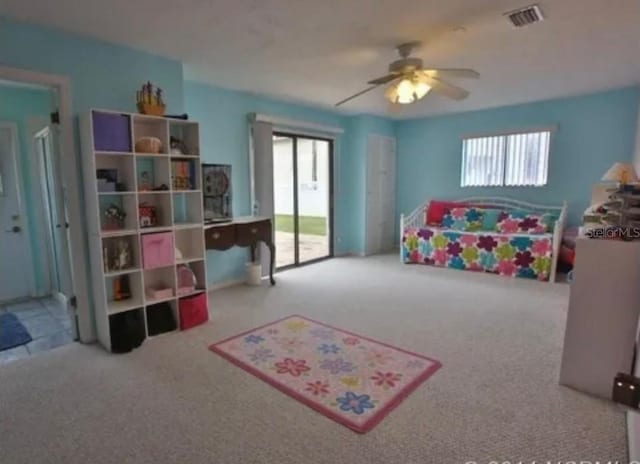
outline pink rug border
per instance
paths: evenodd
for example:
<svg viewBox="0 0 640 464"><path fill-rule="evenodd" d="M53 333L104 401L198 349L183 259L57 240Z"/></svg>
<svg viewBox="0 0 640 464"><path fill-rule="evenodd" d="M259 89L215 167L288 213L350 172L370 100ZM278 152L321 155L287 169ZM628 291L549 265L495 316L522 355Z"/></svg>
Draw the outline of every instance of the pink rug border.
<svg viewBox="0 0 640 464"><path fill-rule="evenodd" d="M235 335L210 345L208 349L219 355L228 361L262 380L270 385L314 410L359 433L366 433L377 425L395 408L416 389L442 367L442 363L437 360L367 337L300 315L293 314ZM316 324L320 325L408 354L418 357L433 363L413 381L398 392L394 398L367 421L361 425L355 422L346 419L325 406L315 403L297 392L251 366L219 349L217 345L222 344L250 333L294 317L300 318Z"/></svg>

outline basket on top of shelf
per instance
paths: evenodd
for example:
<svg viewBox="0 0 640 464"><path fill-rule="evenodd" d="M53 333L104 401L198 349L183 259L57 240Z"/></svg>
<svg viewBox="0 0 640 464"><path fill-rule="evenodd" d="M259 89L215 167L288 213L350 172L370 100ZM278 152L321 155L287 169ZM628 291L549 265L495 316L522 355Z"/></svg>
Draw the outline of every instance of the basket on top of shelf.
<svg viewBox="0 0 640 464"><path fill-rule="evenodd" d="M135 142L135 150L137 153L158 154L162 151L162 142L159 138L146 136L147 137L142 137Z"/></svg>

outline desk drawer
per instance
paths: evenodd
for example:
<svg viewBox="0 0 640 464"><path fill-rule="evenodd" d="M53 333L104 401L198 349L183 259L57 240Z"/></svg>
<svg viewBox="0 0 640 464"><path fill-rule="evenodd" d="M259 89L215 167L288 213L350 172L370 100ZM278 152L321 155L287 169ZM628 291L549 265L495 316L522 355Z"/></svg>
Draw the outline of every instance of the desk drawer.
<svg viewBox="0 0 640 464"><path fill-rule="evenodd" d="M272 233L270 223L267 219L263 221L247 223L240 223L236 224L236 241L239 246L249 246L259 240L270 242Z"/></svg>
<svg viewBox="0 0 640 464"><path fill-rule="evenodd" d="M231 248L235 243L235 235L236 233L234 224L228 224L230 225L212 227L205 230L205 240L207 249L224 250Z"/></svg>

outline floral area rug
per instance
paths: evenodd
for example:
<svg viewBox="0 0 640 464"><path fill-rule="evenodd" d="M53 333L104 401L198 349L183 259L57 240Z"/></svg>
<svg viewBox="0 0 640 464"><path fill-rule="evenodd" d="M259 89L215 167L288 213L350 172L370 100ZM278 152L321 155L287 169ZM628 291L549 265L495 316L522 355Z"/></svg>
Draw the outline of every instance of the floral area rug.
<svg viewBox="0 0 640 464"><path fill-rule="evenodd" d="M438 361L299 316L292 316L235 336L209 346L211 350L304 404L357 432L364 433L370 430L376 425L407 396L442 366Z"/></svg>

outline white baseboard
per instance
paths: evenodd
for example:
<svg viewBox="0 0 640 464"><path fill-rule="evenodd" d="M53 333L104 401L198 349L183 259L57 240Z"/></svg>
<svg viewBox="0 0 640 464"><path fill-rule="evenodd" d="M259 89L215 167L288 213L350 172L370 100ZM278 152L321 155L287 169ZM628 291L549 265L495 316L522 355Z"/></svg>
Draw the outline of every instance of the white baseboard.
<svg viewBox="0 0 640 464"><path fill-rule="evenodd" d="M334 254L334 257L365 257L366 255L362 252L343 252L345 253Z"/></svg>
<svg viewBox="0 0 640 464"><path fill-rule="evenodd" d="M627 411L627 434L629 458L629 462L640 462L640 413L636 411Z"/></svg>
<svg viewBox="0 0 640 464"><path fill-rule="evenodd" d="M207 292L211 292L235 286L244 284L246 280L238 278L240 279L233 279L217 283L212 285L208 287Z"/></svg>

